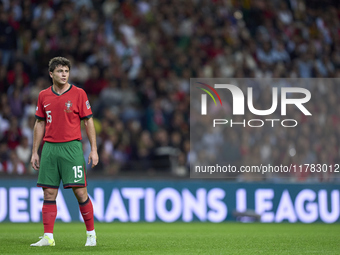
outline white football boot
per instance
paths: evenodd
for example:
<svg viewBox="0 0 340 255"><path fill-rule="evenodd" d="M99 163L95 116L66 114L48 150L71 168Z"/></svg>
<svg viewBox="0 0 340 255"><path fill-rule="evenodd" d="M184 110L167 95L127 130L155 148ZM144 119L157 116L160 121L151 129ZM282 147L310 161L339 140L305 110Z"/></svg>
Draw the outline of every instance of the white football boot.
<svg viewBox="0 0 340 255"><path fill-rule="evenodd" d="M31 246L55 246L55 242L54 239L51 239L46 235L43 236L38 238L42 238L37 242L30 245Z"/></svg>
<svg viewBox="0 0 340 255"><path fill-rule="evenodd" d="M96 235L94 234L95 235L91 234L87 234L87 240L85 246L96 246L97 242L96 241Z"/></svg>

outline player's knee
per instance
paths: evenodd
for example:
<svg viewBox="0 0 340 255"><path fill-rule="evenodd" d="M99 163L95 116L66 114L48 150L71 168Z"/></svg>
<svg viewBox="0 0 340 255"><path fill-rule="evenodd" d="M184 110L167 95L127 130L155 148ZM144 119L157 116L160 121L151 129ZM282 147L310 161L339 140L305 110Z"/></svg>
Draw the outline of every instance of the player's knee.
<svg viewBox="0 0 340 255"><path fill-rule="evenodd" d="M82 203L86 201L88 197L87 190L82 188L77 188L79 189L74 189L74 193L78 201L78 202Z"/></svg>
<svg viewBox="0 0 340 255"><path fill-rule="evenodd" d="M44 189L44 200L51 201L56 200L58 190L52 189Z"/></svg>

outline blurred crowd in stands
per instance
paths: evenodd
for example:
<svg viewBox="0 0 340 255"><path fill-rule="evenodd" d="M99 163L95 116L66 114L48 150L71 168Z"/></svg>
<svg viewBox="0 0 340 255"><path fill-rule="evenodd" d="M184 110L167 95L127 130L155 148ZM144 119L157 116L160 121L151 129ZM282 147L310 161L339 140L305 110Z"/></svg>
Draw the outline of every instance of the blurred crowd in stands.
<svg viewBox="0 0 340 255"><path fill-rule="evenodd" d="M111 175L134 170L144 174L155 174L160 171L171 171L174 175L188 176L190 152L189 101L190 77L283 78L327 78L340 78L340 3L336 0L144 0L1 0L0 8L0 172L23 174L34 174L29 164L37 98L40 91L52 85L48 73L48 61L55 56L68 57L72 63L70 82L82 88L87 92L95 118L99 150L100 164L91 171ZM325 112L338 109L336 100L320 103L320 110ZM88 156L89 144L83 135L84 152ZM335 135L334 145L339 151L340 137ZM325 136L323 140L326 144L329 137ZM242 150L240 142L238 150Z"/></svg>

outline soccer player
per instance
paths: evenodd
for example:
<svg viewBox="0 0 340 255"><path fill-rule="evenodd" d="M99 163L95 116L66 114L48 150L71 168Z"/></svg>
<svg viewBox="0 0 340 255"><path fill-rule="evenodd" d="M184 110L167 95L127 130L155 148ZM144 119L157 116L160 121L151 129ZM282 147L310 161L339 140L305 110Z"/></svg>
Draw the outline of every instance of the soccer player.
<svg viewBox="0 0 340 255"><path fill-rule="evenodd" d="M44 236L37 242L30 245L33 246L55 246L55 242L53 236L53 230L57 212L56 199L61 179L65 188L72 188L75 195L79 203L79 207L86 226L87 234L87 240L85 246L96 246L96 234L94 228L93 206L87 192L87 184L85 164L81 141L81 120L84 120L87 135L91 145L91 151L88 160L88 165L92 160L92 167L98 164L98 157L95 130L92 117L92 111L86 94L84 90L68 83L69 76L71 65L68 59L61 57L55 57L49 61L49 74L53 82L52 86L40 92L36 110L36 122L34 128L33 147L32 152L31 163L34 169L39 171L37 186L43 188L44 198L42 210L42 214L44 229ZM44 144L41 155L41 161L39 161L38 149L43 138Z"/></svg>

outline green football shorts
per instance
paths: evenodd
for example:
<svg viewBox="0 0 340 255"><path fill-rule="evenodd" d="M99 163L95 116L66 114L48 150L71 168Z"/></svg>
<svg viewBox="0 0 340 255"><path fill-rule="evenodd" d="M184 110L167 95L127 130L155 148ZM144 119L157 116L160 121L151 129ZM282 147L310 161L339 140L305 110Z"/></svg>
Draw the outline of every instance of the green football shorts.
<svg viewBox="0 0 340 255"><path fill-rule="evenodd" d="M55 143L45 142L42 150L39 173L37 185L38 187L49 188L59 188L60 182L62 180L64 188L79 187L87 187L86 172L86 165L83 153L82 144L80 141L76 140L75 141L60 143Z"/></svg>

